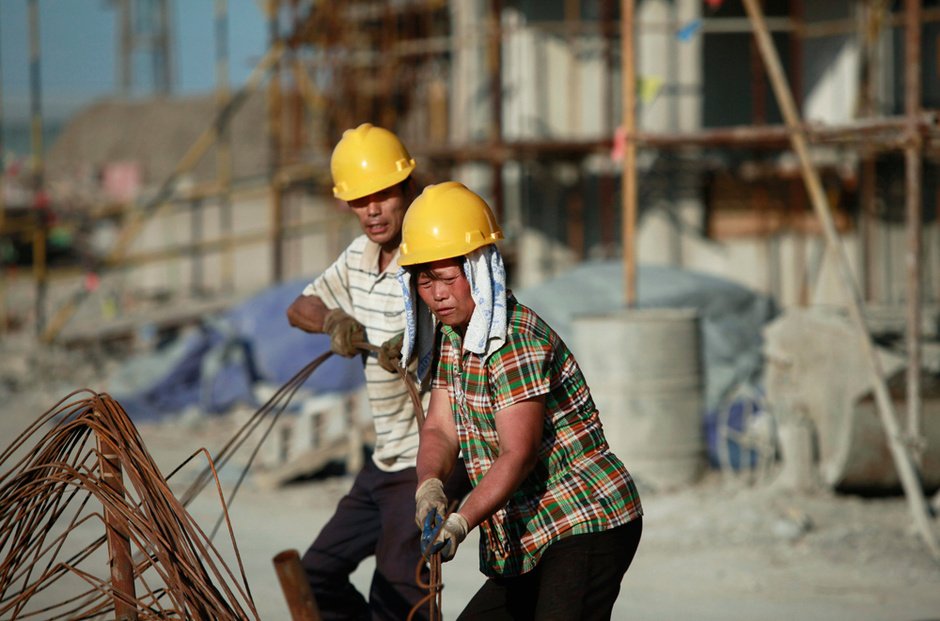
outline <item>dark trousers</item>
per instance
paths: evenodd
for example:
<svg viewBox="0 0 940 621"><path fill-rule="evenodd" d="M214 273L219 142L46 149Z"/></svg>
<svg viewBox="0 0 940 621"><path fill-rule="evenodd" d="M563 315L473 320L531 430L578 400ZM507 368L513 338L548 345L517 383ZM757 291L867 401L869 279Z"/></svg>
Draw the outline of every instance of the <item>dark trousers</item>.
<svg viewBox="0 0 940 621"><path fill-rule="evenodd" d="M420 560L419 531L414 522L416 508L414 498L417 483L415 468L392 473L381 471L370 459L357 476L349 493L341 499L334 514L303 556L302 563L324 621L343 619L404 620L415 603L428 593L418 587L415 580L416 569ZM372 555L376 556L376 565L371 584L368 603L350 582L349 577L362 561ZM461 498L470 491L470 483L463 465L459 463L445 488L449 498ZM416 619L426 619L426 608L423 615L416 615ZM427 580L426 566L423 573Z"/></svg>
<svg viewBox="0 0 940 621"><path fill-rule="evenodd" d="M518 577L488 579L459 616L458 620L536 620L540 621L609 620L620 589L620 584L635 555L642 534L642 519L638 518L616 528L603 532L572 536L556 542L549 546L534 569Z"/></svg>

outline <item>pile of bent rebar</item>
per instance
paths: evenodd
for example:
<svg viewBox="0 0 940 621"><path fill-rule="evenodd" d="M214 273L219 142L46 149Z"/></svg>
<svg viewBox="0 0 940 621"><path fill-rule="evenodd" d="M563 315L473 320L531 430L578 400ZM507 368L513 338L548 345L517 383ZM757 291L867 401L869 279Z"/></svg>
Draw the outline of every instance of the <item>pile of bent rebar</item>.
<svg viewBox="0 0 940 621"><path fill-rule="evenodd" d="M332 352L328 351L306 365L249 418L213 457L202 448L164 478L124 409L108 395L87 389L75 391L44 413L0 454L0 620L37 619L43 621L104 618L131 619L193 619L218 621L259 619L227 512L261 446L295 393ZM411 614L428 605L431 619L440 619L441 592L440 557L419 560L415 581L429 593ZM213 481L220 505L220 517L207 535L189 514L186 507ZM267 424L226 501L217 473L263 424ZM179 499L171 491L167 481L200 454L207 463ZM236 576L211 540L224 522L240 575ZM418 387L400 370L413 402L420 427L424 422ZM430 582L421 580L421 566L430 563ZM359 342L360 349L376 352L376 346Z"/></svg>
<svg viewBox="0 0 940 621"><path fill-rule="evenodd" d="M0 455L0 619L89 619L99 617L149 619L258 619L230 525L229 538L241 573L238 577L227 567L218 550L171 491L123 408L107 395L85 389L69 395L39 418ZM226 507L216 478L219 499L228 524ZM210 470L215 467L206 454Z"/></svg>

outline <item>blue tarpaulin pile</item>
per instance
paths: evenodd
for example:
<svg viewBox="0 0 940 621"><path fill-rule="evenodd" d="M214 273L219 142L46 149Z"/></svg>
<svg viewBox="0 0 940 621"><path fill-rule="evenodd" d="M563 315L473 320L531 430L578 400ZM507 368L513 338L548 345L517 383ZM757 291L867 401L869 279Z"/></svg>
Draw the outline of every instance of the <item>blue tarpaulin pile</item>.
<svg viewBox="0 0 940 621"><path fill-rule="evenodd" d="M225 313L207 318L197 327L188 331L156 350L127 361L109 381L110 391L134 420L151 420L177 414L194 406L207 413L222 413L238 403L258 407L254 387L258 381L281 387L308 363L329 349L329 338L321 334L308 334L289 326L284 312L310 279L295 279L267 289ZM316 394L353 391L363 385L364 379L361 360L331 356L308 379L302 388Z"/></svg>
<svg viewBox="0 0 940 621"><path fill-rule="evenodd" d="M699 314L704 380L702 423L708 452L713 464L717 463L717 436L715 427L720 409L731 409L728 424L741 431L743 409L753 407L755 403L741 403L737 389L742 386L752 387L751 393L758 393L763 364L762 349L762 329L779 312L771 297L720 277L668 266L642 265L637 269L637 308L693 308ZM562 337L577 358L577 344L573 336L572 320L577 314L613 312L625 306L623 267L621 260L585 262L567 272L538 285L515 292L520 301L537 311ZM729 447L736 462L738 447Z"/></svg>

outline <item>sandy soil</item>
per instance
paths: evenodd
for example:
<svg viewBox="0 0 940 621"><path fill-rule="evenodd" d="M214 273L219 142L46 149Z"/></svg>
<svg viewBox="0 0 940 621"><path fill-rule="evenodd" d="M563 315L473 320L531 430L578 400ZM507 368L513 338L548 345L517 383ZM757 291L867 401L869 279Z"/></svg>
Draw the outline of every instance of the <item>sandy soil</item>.
<svg viewBox="0 0 940 621"><path fill-rule="evenodd" d="M912 526L913 522L905 497L866 499L829 493L799 494L778 488L773 482L758 487L727 481L714 471L693 487L668 493L641 490L646 515L644 537L633 566L625 578L614 619L747 621L757 619L930 621L940 619L940 566L932 560ZM254 601L263 620L290 618L271 561L277 553L290 548L303 552L352 480L344 475L269 489L257 485L250 477L235 497L231 515ZM4 446L42 412L75 387L93 386L107 364L83 365L66 355L37 360L4 344L0 369L0 433ZM200 447L217 450L237 427L236 417L196 418L157 425L138 425L147 447L165 473ZM452 620L483 580L477 568L476 537L472 533L454 561L444 566L444 617ZM194 517L208 530L219 515L218 500L206 493L190 508ZM242 463L236 458L220 476L226 491L235 483ZM362 591L367 590L372 566L367 561L353 577ZM16 373L24 368L31 369L28 380ZM185 485L185 474L174 487Z"/></svg>

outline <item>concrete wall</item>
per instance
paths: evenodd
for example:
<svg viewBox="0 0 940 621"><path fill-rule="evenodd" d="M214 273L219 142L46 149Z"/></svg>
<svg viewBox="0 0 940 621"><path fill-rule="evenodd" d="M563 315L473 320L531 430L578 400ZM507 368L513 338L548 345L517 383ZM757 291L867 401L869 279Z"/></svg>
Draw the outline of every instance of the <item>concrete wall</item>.
<svg viewBox="0 0 940 621"><path fill-rule="evenodd" d="M503 62L504 70L504 136L505 140L562 139L595 139L609 135L612 125L608 113L608 89L615 85L605 85L607 75L604 55L606 44L597 33L570 37L555 31L546 32L535 24L527 23L525 16L516 10L506 11L504 26L506 30Z"/></svg>
<svg viewBox="0 0 940 621"><path fill-rule="evenodd" d="M859 103L860 50L854 34L805 39L803 51L804 100L803 105L803 115L807 120L829 123L845 123L855 118ZM809 22L827 19L839 19L853 16L861 8L859 4L840 2L806 3L805 19Z"/></svg>
<svg viewBox="0 0 940 621"><path fill-rule="evenodd" d="M307 226L309 230L286 235L283 248L284 279L299 276L315 276L328 266L360 231L355 216L333 199L296 196L285 199L285 225ZM271 220L269 199L266 194L236 200L232 206L232 232L233 236L258 235L258 240L235 247L232 252L232 283L236 292L253 292L272 284L273 266L273 249L270 238ZM133 267L123 273L126 284L139 291L190 291L201 279L202 289L212 292L222 292L226 267L222 252L211 251L195 261L188 253L168 260ZM196 241L194 216L190 210L177 208L148 221L134 245L132 254L163 250ZM199 217L202 229L201 240L210 241L222 238L220 209L217 204L203 204Z"/></svg>

